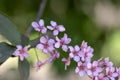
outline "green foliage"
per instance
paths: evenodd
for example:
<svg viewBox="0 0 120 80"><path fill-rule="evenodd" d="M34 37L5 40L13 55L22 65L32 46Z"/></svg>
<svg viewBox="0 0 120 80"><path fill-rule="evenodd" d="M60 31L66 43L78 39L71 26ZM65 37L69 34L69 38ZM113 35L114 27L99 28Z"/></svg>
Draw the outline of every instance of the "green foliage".
<svg viewBox="0 0 120 80"><path fill-rule="evenodd" d="M37 38L35 39L30 41L30 43L31 47L35 47L39 42L39 38Z"/></svg>
<svg viewBox="0 0 120 80"><path fill-rule="evenodd" d="M21 80L28 80L30 69L30 65L29 63L25 58L24 61L20 61L20 60L19 58L18 67L19 71Z"/></svg>
<svg viewBox="0 0 120 80"><path fill-rule="evenodd" d="M14 45L16 45L21 43L21 40L19 32L16 30L15 26L9 19L4 16L0 14L0 34L2 35Z"/></svg>
<svg viewBox="0 0 120 80"><path fill-rule="evenodd" d="M25 46L29 44L29 38L23 35L21 35L21 42L22 46Z"/></svg>
<svg viewBox="0 0 120 80"><path fill-rule="evenodd" d="M0 64L1 64L9 58L15 50L15 47L12 46L7 44L8 43L2 43L4 42L0 43Z"/></svg>

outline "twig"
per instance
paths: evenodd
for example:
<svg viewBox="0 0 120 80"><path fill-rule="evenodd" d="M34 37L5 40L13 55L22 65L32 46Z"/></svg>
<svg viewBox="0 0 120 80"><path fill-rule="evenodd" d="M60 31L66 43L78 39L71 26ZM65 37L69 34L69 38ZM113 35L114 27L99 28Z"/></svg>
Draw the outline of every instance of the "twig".
<svg viewBox="0 0 120 80"><path fill-rule="evenodd" d="M40 4L39 8L35 21L38 21L41 17L45 8L47 1L48 0L42 0ZM30 28L29 26L24 35L28 37L33 29L31 25L30 24Z"/></svg>

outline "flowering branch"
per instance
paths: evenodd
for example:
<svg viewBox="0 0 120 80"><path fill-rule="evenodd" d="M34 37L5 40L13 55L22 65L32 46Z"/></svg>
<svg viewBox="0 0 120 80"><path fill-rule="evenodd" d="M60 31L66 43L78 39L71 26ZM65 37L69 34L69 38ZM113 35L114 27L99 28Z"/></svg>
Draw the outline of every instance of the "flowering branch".
<svg viewBox="0 0 120 80"><path fill-rule="evenodd" d="M68 44L72 41L71 38L70 39L66 33L64 33L64 34L62 38L59 37L59 33L61 32L65 32L65 30L64 26L62 25L57 25L57 23L53 21L50 21L50 26L45 27L44 22L44 20L40 19L40 21L36 22L37 21L32 22L33 29L40 33L42 34L42 35L39 40L40 40L38 44L36 46L37 49L41 50L44 54L48 55L49 53L50 57L43 62L39 60L37 62L37 70L38 70L44 65L50 63L61 56L59 51L58 49L61 48L64 52L68 54L68 57L66 57L62 56L63 57L61 61L65 63L65 71L70 64L71 60L72 60L77 63L75 70L75 72L79 74L80 77L82 77L86 74L93 80L113 80L118 79L120 80L120 68L118 68L114 67L112 62L109 61L109 58L102 59L102 58L99 59L95 61L91 61L92 58L94 54L93 53L94 49L90 46L87 45L87 42L83 41L81 45L80 46L78 45L72 46ZM25 48L19 48L17 45L17 51L15 51L14 55L20 57L20 58L22 62L25 56L26 58L29 57L25 55L28 55L26 50L23 49ZM48 31L51 31L53 37L49 37L49 35L47 35ZM37 57L39 56L37 55L36 55Z"/></svg>
<svg viewBox="0 0 120 80"><path fill-rule="evenodd" d="M39 8L35 21L38 21L41 17L44 11L47 1L48 0L42 0L39 6ZM33 28L30 24L30 28L29 26L24 35L28 37L31 32L33 29Z"/></svg>

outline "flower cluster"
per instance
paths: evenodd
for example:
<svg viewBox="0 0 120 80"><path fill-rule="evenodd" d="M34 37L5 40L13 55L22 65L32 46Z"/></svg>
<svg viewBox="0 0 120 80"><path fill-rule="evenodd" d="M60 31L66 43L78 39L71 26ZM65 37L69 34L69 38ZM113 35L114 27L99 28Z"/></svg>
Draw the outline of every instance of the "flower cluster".
<svg viewBox="0 0 120 80"><path fill-rule="evenodd" d="M43 52L43 54L50 55L50 57L46 60L43 62L39 60L38 59L37 66L37 70L38 70L44 65L51 62L56 59L60 57L60 53L58 49L61 48L64 52L68 54L68 57L63 57L61 61L65 63L65 71L69 65L70 67L71 60L74 60L77 64L76 69L75 67L75 72L79 74L80 77L82 77L86 74L93 80L113 80L117 79L120 80L120 68L116 68L114 67L112 62L109 61L109 58L105 58L105 59L100 58L99 60L95 61L92 62L91 60L93 56L93 53L94 49L90 46L87 45L87 42L83 41L81 45L78 45L72 46L68 44L71 42L71 37L70 39L66 33L64 33L63 37L59 37L60 32L65 32L65 29L63 25L57 25L57 23L53 21L50 22L51 25L46 27L45 28L44 22L45 21L41 19L39 22L32 22L33 29L40 33L42 34L42 35L39 40L39 44L35 45L37 46L35 47ZM23 61L24 57L29 57L28 53L27 52L27 47L23 47L19 45L18 44L17 49L14 53L15 56L19 56L21 61ZM52 35L52 37L50 36L48 36L48 30L51 31Z"/></svg>

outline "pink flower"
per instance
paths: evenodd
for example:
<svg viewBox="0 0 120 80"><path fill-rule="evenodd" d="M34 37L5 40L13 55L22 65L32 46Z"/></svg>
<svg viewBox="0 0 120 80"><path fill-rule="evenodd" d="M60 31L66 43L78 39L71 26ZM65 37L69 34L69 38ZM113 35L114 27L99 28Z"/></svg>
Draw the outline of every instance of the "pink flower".
<svg viewBox="0 0 120 80"><path fill-rule="evenodd" d="M120 68L117 68L118 78L118 80L120 80Z"/></svg>
<svg viewBox="0 0 120 80"><path fill-rule="evenodd" d="M80 50L79 56L80 56L82 61L90 62L92 57L93 57L93 51L94 51L92 47L91 49L91 47L87 45L87 43L83 41L81 45Z"/></svg>
<svg viewBox="0 0 120 80"><path fill-rule="evenodd" d="M113 63L109 61L109 58L108 57L104 59L104 66L107 67L112 67L113 65Z"/></svg>
<svg viewBox="0 0 120 80"><path fill-rule="evenodd" d="M82 62L78 62L78 67L76 67L75 72L79 74L80 77L83 77L84 76L86 71L87 71L87 64Z"/></svg>
<svg viewBox="0 0 120 80"><path fill-rule="evenodd" d="M71 65L70 64L70 58L62 58L62 60L65 64L65 70L67 70L67 66Z"/></svg>
<svg viewBox="0 0 120 80"><path fill-rule="evenodd" d="M56 37L56 41L58 42L55 43L55 47L58 48L61 46L62 46L63 51L67 52L68 49L67 44L69 44L71 41L71 39L67 37L67 34L64 34L63 38L59 39L60 38Z"/></svg>
<svg viewBox="0 0 120 80"><path fill-rule="evenodd" d="M29 56L28 52L27 54L28 48L27 47L23 47L20 45L15 46L17 47L17 49L13 54L13 55L18 56L19 56L21 61L25 60L24 59L24 57L28 58Z"/></svg>
<svg viewBox="0 0 120 80"><path fill-rule="evenodd" d="M100 73L99 75L95 76L94 76L92 80L106 80L104 78L104 74Z"/></svg>
<svg viewBox="0 0 120 80"><path fill-rule="evenodd" d="M107 77L111 79L111 80L115 80L115 77L119 76L118 75L118 74L119 73L115 72L115 68L113 67L107 67L106 69L106 73Z"/></svg>
<svg viewBox="0 0 120 80"><path fill-rule="evenodd" d="M46 61L49 63L56 59L60 57L60 53L59 52L55 50L56 51L54 51L50 53L51 55L51 57Z"/></svg>
<svg viewBox="0 0 120 80"><path fill-rule="evenodd" d="M53 21L52 21L49 23L53 26L48 26L46 27L50 30L53 30L53 35L57 36L59 32L61 32L65 31L65 28L61 25L57 25L57 23Z"/></svg>
<svg viewBox="0 0 120 80"><path fill-rule="evenodd" d="M87 65L88 71L87 69L87 74L90 75L97 76L101 71L102 73L103 68L99 67L98 68L98 63L99 62L95 61L92 63L88 63Z"/></svg>
<svg viewBox="0 0 120 80"><path fill-rule="evenodd" d="M53 39L48 39L48 38L43 36L43 37L40 38L40 42L36 47L41 50L42 50L43 53L48 53L53 51L54 49L54 45L53 47L54 41Z"/></svg>
<svg viewBox="0 0 120 80"><path fill-rule="evenodd" d="M34 22L32 22L32 25L35 30L44 34L45 33L47 32L47 29L44 25L44 21L42 19L38 22L40 23Z"/></svg>
<svg viewBox="0 0 120 80"><path fill-rule="evenodd" d="M80 61L79 52L80 54L80 49L78 45L73 46L75 47L69 46L70 51L69 56L69 57L74 59L74 61L79 62Z"/></svg>

